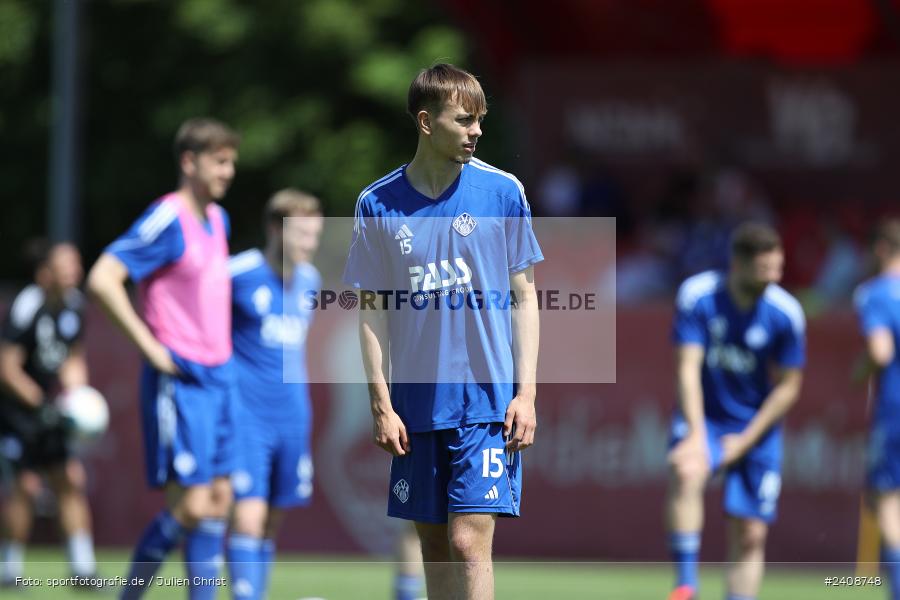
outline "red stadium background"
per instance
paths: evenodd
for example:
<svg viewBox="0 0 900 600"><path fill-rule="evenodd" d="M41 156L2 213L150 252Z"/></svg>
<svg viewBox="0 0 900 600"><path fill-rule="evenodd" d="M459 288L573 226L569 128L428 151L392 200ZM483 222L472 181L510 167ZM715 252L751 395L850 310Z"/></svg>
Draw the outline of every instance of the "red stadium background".
<svg viewBox="0 0 900 600"><path fill-rule="evenodd" d="M672 358L667 338L671 312L666 306L620 309L617 316L617 383L600 385L542 385L539 394L539 428L536 446L525 454L523 518L500 522L495 546L498 555L566 559L621 560L665 560L662 509L666 481L665 462L668 414L673 402ZM780 518L791 526L774 527L769 547L772 561L853 561L855 548L857 516L864 461L865 391L850 386L849 370L859 345L852 315L839 311L815 320L809 327L809 363L802 397L789 419ZM316 487L312 507L292 514L279 542L284 549L314 552L388 552L396 524L385 517L389 457L371 443L370 421L364 385L314 385ZM149 493L143 480L143 461L136 395L139 361L134 351L100 314L91 314L87 338L93 383L106 394L112 409L112 430L89 455L91 501L96 521L95 533L98 544L128 546L140 534L138 528L163 506L159 492ZM723 555L724 530L721 526L720 492L714 485L708 496L710 525L705 532L703 555L710 560ZM544 350L542 361L558 360L565 352ZM320 324L332 336L345 335Z"/></svg>

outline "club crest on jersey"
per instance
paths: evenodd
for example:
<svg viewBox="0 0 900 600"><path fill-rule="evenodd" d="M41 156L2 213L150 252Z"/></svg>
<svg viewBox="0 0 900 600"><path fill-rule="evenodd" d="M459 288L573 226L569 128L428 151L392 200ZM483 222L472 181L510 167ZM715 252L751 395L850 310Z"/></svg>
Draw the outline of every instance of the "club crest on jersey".
<svg viewBox="0 0 900 600"><path fill-rule="evenodd" d="M452 226L455 231L464 237L470 235L475 228L477 224L476 220L467 212L463 212L452 222Z"/></svg>
<svg viewBox="0 0 900 600"><path fill-rule="evenodd" d="M747 346L753 349L760 349L768 340L768 335L764 328L758 324L750 327L745 334L745 342Z"/></svg>
<svg viewBox="0 0 900 600"><path fill-rule="evenodd" d="M271 305L272 297L272 293L267 286L261 286L252 294L252 301L258 314L262 315L268 313Z"/></svg>
<svg viewBox="0 0 900 600"><path fill-rule="evenodd" d="M393 492L401 502L405 504L409 498L409 485L404 479L400 479L393 488Z"/></svg>

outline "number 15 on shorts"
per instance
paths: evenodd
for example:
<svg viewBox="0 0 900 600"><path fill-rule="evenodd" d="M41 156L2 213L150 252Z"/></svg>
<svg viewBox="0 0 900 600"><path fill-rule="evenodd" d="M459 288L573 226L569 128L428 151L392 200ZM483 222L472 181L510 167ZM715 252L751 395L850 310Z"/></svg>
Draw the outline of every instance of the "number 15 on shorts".
<svg viewBox="0 0 900 600"><path fill-rule="evenodd" d="M482 476L485 478L498 478L503 474L505 466L503 460L505 452L503 448L487 448L482 451L483 459L483 465Z"/></svg>

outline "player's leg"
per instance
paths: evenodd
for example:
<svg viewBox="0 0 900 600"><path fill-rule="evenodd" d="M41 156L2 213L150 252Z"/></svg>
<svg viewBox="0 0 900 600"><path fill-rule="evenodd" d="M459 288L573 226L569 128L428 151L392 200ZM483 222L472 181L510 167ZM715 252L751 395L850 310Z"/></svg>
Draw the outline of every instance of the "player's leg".
<svg viewBox="0 0 900 600"><path fill-rule="evenodd" d="M269 502L259 554L259 579L260 597L264 597L268 586L270 572L275 556L277 533L283 522L287 510L307 506L311 500L313 488L313 463L310 450L310 432L308 423L292 423L289 417L282 423L270 423L268 437L273 442L272 451L267 458L269 481L268 496ZM272 435L273 430L278 431L277 436Z"/></svg>
<svg viewBox="0 0 900 600"><path fill-rule="evenodd" d="M25 547L30 536L33 519L33 504L41 489L40 477L36 473L26 470L20 470L16 475L8 496L3 503L3 542L0 548L0 560L2 560L2 572L0 572L0 585L12 585L16 578L24 576L24 561Z"/></svg>
<svg viewBox="0 0 900 600"><path fill-rule="evenodd" d="M730 563L727 576L728 600L752 600L756 598L759 592L765 567L765 546L768 530L768 524L764 521L756 519L748 519L731 517L728 521L728 536L729 558Z"/></svg>
<svg viewBox="0 0 900 600"><path fill-rule="evenodd" d="M448 524L440 523L415 522L415 526L421 546L425 575L428 600L457 600L456 589L456 575L451 556Z"/></svg>
<svg viewBox="0 0 900 600"><path fill-rule="evenodd" d="M892 490L878 493L875 500L876 514L879 528L882 538L882 564L890 579L891 600L900 600L900 490Z"/></svg>
<svg viewBox="0 0 900 600"><path fill-rule="evenodd" d="M165 489L166 507L148 524L135 548L128 576L129 585L124 586L121 597L127 600L141 597L168 554L209 514L211 507L212 454L215 446L214 420L200 409L209 405L209 400L198 392L198 385L189 385L181 379L162 374L145 366L142 379L141 399L147 480L151 487ZM188 575L192 574L188 558Z"/></svg>
<svg viewBox="0 0 900 600"><path fill-rule="evenodd" d="M410 523L404 525L395 542L396 564L394 583L394 600L413 600L420 597L423 589L423 559L421 545L414 525Z"/></svg>
<svg viewBox="0 0 900 600"><path fill-rule="evenodd" d="M469 600L492 600L494 596L494 582L492 558L492 542L497 514L461 513L451 513L449 517L449 535L451 558L456 566L455 590L458 598Z"/></svg>
<svg viewBox="0 0 900 600"><path fill-rule="evenodd" d="M765 545L769 527L776 517L777 503L781 488L780 463L780 432L774 432L755 447L739 462L726 471L724 485L724 510L729 517L728 538L730 564L727 577L728 585L728 600L752 600L756 598L760 588L765 566Z"/></svg>
<svg viewBox="0 0 900 600"><path fill-rule="evenodd" d="M234 405L231 385L200 385L197 391L206 404L206 410L202 416L204 425L209 427L193 442L209 452L205 456L207 466L213 479L210 491L210 502L204 515L196 527L185 536L184 555L191 581L191 600L214 599L219 588L214 582L220 575L224 560L227 519L232 502L231 476L234 470L235 454ZM230 372L230 364L216 368Z"/></svg>
<svg viewBox="0 0 900 600"><path fill-rule="evenodd" d="M231 479L235 497L235 503L226 551L233 599L253 599L264 597L263 584L263 540L268 512L268 502L274 454L278 440L273 438L273 429L262 426L255 415L238 402L239 417L234 425L242 442L235 453L235 468Z"/></svg>
<svg viewBox="0 0 900 600"><path fill-rule="evenodd" d="M712 471L712 459L719 454L715 445L717 438L711 434L707 440L707 456L673 453L669 459L669 480L666 507L669 546L676 573L675 588L670 598L674 600L685 600L696 596L699 585L698 563L704 516L704 490ZM686 433L684 421L677 416L673 424L672 448L682 441Z"/></svg>
<svg viewBox="0 0 900 600"><path fill-rule="evenodd" d="M86 473L83 465L78 459L70 458L63 463L54 465L47 470L47 481L57 498L60 526L67 541L68 556L72 573L76 576L88 577L96 574L96 562L92 537L92 527L90 510L86 495Z"/></svg>

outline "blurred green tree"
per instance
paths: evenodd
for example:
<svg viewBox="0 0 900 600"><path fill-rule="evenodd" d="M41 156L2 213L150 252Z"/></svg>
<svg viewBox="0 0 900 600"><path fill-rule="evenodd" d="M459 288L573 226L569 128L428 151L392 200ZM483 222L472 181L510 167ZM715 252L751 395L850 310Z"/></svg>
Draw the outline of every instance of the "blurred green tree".
<svg viewBox="0 0 900 600"><path fill-rule="evenodd" d="M82 144L83 250L90 261L154 199L174 186L175 168L169 147L179 122L194 115L213 115L236 127L243 136L238 175L225 203L233 222L233 248L240 249L259 242L261 206L272 191L288 185L306 189L322 197L329 215L350 215L360 188L410 158L416 144L412 122L405 114L405 91L417 70L440 60L466 66L469 62L465 37L430 3L405 0L106 0L84 3L82 19L82 59L83 79ZM52 2L0 0L0 136L4 141L0 163L5 217L0 224L0 273L4 279L27 276L18 265L18 249L27 237L44 232L47 189L46 170L50 115L49 83Z"/></svg>

